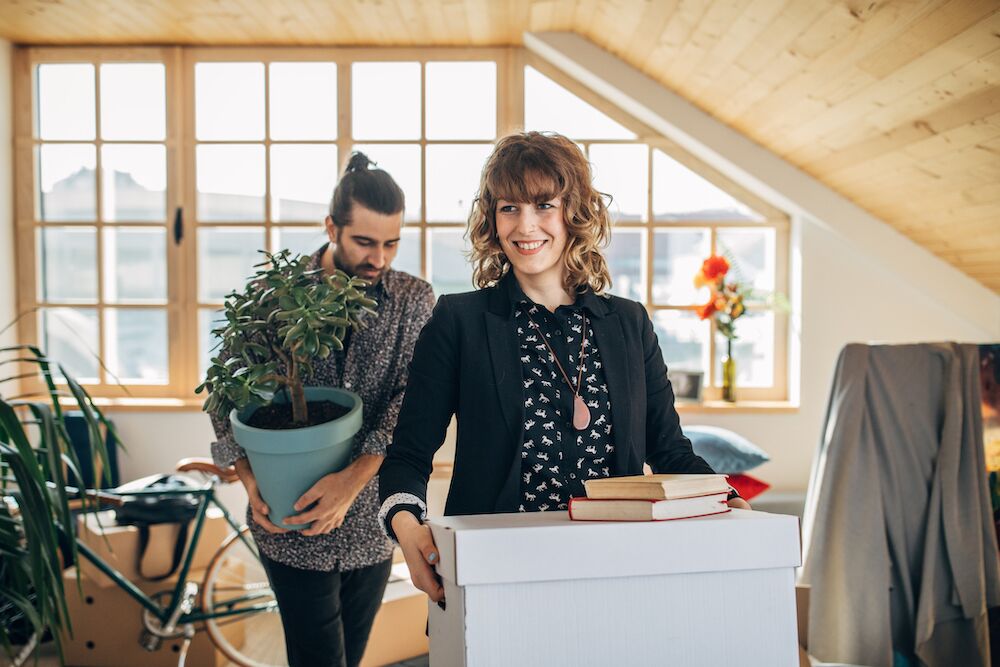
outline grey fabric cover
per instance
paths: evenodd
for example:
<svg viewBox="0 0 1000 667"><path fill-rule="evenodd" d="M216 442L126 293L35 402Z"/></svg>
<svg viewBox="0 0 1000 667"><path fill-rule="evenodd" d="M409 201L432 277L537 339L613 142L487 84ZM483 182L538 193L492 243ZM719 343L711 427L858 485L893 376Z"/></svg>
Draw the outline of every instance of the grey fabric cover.
<svg viewBox="0 0 1000 667"><path fill-rule="evenodd" d="M932 667L989 665L986 608L1000 605L1000 574L984 460L977 345L943 344L846 346L838 361L819 450L814 461L804 520L804 562L800 582L810 585L810 653L822 660L892 667L894 645Z"/></svg>

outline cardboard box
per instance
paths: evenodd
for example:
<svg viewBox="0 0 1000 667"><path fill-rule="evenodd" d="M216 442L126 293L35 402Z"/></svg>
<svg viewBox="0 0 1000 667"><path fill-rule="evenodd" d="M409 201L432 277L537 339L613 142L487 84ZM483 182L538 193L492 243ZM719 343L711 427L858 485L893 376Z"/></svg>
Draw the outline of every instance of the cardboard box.
<svg viewBox="0 0 1000 667"><path fill-rule="evenodd" d="M67 667L176 667L183 639L164 639L160 648L153 652L147 652L138 643L143 630L141 605L123 590L117 587L102 587L86 576L81 576L82 593L78 589L75 567L65 570L63 580L73 633L72 638L65 634L62 642ZM186 666L191 667L221 667L229 662L217 650L203 627L199 628L188 650ZM242 644L245 628L243 622L225 625L226 636L237 645ZM166 581L143 585L148 594L161 590L172 589L176 582L176 576ZM187 579L199 581L205 576L205 571L190 571Z"/></svg>
<svg viewBox="0 0 1000 667"><path fill-rule="evenodd" d="M143 579L138 570L139 530L134 526L120 526L116 524L113 509L79 516L78 536L105 561L131 581L138 582ZM150 527L150 538L143 560L142 570L149 576L164 574L170 570L177 537L181 528L179 524L159 524ZM192 570L205 569L223 541L232 531L219 508L210 507L207 511L191 566ZM82 573L100 587L115 587L114 582L85 559L81 558ZM193 534L194 522L188 526L189 536Z"/></svg>
<svg viewBox="0 0 1000 667"><path fill-rule="evenodd" d="M428 599L424 593L412 585L404 562L393 567L393 574L383 596L382 606L376 616L366 650L359 667L381 667L428 653L429 647L426 631L427 627Z"/></svg>
<svg viewBox="0 0 1000 667"><path fill-rule="evenodd" d="M446 517L428 520L442 559L437 569L445 585L446 609L429 606L430 650L435 667L603 665L713 667L730 663L748 667L793 667L798 664L793 570L801 563L798 522L795 517L735 510L721 515L667 522L571 522L565 512Z"/></svg>

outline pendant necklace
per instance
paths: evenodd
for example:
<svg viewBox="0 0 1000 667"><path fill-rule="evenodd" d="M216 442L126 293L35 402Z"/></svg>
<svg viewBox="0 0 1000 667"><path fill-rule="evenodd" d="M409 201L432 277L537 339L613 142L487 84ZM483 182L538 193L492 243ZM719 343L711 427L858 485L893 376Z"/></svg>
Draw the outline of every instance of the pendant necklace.
<svg viewBox="0 0 1000 667"><path fill-rule="evenodd" d="M546 347L568 386L574 393L573 427L577 430L584 430L589 426L591 417L589 408L583 400L580 394L582 386L582 377L584 365L583 361L586 342L587 322L586 314L583 314L583 325L581 333L581 344L579 360L579 372L575 390L572 382L559 361L557 356L538 326L534 321L528 309L524 309L526 314Z"/></svg>

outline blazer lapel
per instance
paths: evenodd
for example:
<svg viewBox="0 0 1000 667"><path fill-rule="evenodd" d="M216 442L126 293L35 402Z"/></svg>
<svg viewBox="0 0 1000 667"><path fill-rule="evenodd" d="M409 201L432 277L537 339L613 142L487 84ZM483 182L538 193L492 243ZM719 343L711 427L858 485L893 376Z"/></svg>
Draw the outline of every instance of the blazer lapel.
<svg viewBox="0 0 1000 667"><path fill-rule="evenodd" d="M505 440L511 452L511 464L505 475L503 486L496 502L496 511L516 512L520 478L520 458L517 454L522 443L524 416L524 408L522 376L516 335L509 319L490 312L484 314L490 354L498 400L507 431Z"/></svg>
<svg viewBox="0 0 1000 667"><path fill-rule="evenodd" d="M615 443L615 466L612 474L619 475L628 474L629 449L633 446L631 441L629 404L631 395L630 382L628 371L629 363L627 347L622 343L626 340L618 313L612 312L603 317L595 317L591 321L608 385L609 398L611 405L612 426Z"/></svg>

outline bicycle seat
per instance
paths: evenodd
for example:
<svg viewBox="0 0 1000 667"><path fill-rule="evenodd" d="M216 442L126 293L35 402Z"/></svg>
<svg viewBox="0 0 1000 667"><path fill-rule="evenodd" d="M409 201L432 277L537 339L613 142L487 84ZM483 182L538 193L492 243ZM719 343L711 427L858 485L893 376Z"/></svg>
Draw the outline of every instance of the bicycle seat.
<svg viewBox="0 0 1000 667"><path fill-rule="evenodd" d="M231 483L237 481L239 478L234 467L222 468L214 464L211 459L198 457L190 457L179 460L176 465L177 472L200 472L217 476L222 483Z"/></svg>

